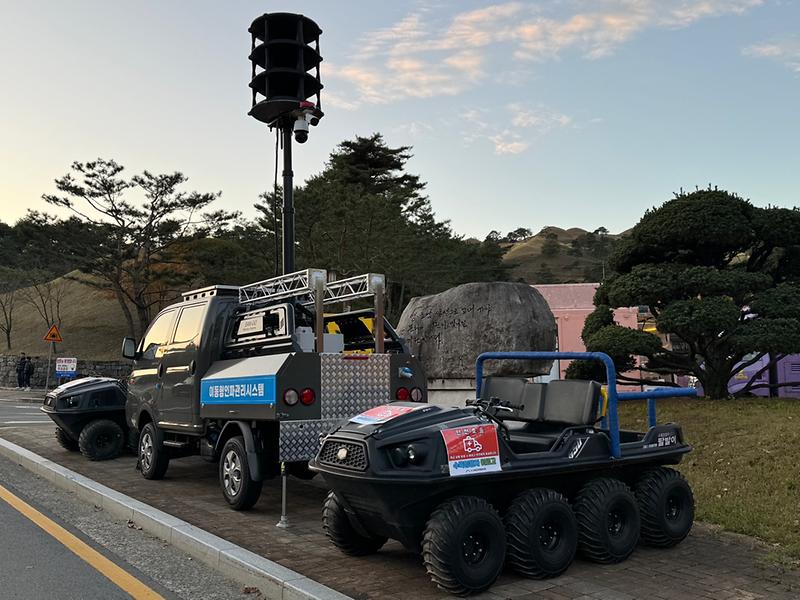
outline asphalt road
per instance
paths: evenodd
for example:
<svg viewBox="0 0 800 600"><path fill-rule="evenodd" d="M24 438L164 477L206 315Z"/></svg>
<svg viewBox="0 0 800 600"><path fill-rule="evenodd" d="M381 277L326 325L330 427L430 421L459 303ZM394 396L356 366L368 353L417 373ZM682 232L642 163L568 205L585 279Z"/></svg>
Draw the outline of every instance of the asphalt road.
<svg viewBox="0 0 800 600"><path fill-rule="evenodd" d="M33 398L44 395L40 392L31 392L25 393L17 391L0 390L0 428L5 427L9 427L37 425L52 423L51 419L40 411L41 400L32 402L22 398Z"/></svg>
<svg viewBox="0 0 800 600"><path fill-rule="evenodd" d="M51 483L35 476L17 464L0 457L0 597L4 600L38 600L44 598L57 598L61 600L113 600L127 598L154 600L186 600L200 598L207 600L256 600L261 597L172 547L138 529L135 523L118 521L92 505L79 500L75 495L53 487Z"/></svg>
<svg viewBox="0 0 800 600"><path fill-rule="evenodd" d="M77 555L67 550L61 542L47 533L4 501L0 500L0 521L2 528L0 535L0 579L3 583L2 597L12 599L45 598L125 599L130 596Z"/></svg>

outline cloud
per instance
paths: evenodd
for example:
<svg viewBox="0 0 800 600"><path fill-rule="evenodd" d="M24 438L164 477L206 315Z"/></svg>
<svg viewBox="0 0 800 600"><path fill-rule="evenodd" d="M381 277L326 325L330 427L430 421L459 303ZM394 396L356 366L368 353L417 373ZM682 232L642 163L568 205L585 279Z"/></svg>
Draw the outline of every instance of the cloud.
<svg viewBox="0 0 800 600"><path fill-rule="evenodd" d="M410 122L399 125L393 128L393 131L412 138L418 138L430 135L434 132L434 127L429 124L417 121L412 121Z"/></svg>
<svg viewBox="0 0 800 600"><path fill-rule="evenodd" d="M505 113L511 116L512 128L506 127L498 131L491 113L486 109L468 109L462 113L462 119L470 128L462 132L462 138L466 144L489 141L492 145L496 155L517 154L528 149L535 139L556 128L562 128L572 126L573 118L543 106L527 106L519 101L505 105Z"/></svg>
<svg viewBox="0 0 800 600"><path fill-rule="evenodd" d="M779 62L787 67L794 72L800 74L800 36L794 35L776 39L768 43L757 44L746 47L743 51L743 55L758 58L763 58Z"/></svg>
<svg viewBox="0 0 800 600"><path fill-rule="evenodd" d="M562 127L570 125L573 120L568 116L543 107L528 108L520 103L512 103L507 105L506 110L513 115L512 120L512 124L521 128L534 128L540 132L544 132L557 127Z"/></svg>
<svg viewBox="0 0 800 600"><path fill-rule="evenodd" d="M571 0L544 0L540 2L505 2L455 14L449 18L437 17L435 8L419 9L392 25L366 34L360 41L358 53L345 66L338 68L327 67L326 73L339 97L340 106L355 109L364 104L385 104L406 99L455 96L483 82L489 74L495 77L527 63L558 59L564 53L573 52L587 59L596 60L609 56L620 46L648 28L673 29L687 27L703 19L742 14L762 4L765 0Z"/></svg>
<svg viewBox="0 0 800 600"><path fill-rule="evenodd" d="M499 155L508 154L517 154L526 150L530 145L526 142L522 142L518 134L505 130L499 134L489 137L489 139L494 145L495 153Z"/></svg>

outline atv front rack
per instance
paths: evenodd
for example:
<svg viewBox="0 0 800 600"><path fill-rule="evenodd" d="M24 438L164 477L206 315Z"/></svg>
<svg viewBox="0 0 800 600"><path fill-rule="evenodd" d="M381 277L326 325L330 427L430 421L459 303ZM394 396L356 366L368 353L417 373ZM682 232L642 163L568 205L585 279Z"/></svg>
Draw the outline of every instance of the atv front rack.
<svg viewBox="0 0 800 600"><path fill-rule="evenodd" d="M607 412L602 421L603 427L608 427L611 445L612 458L619 459L621 455L620 437L618 411L618 401L634 400L647 400L648 418L648 423L651 428L657 424L656 415L656 402L657 398L694 397L698 393L692 388L670 387L662 387L640 392L618 392L616 381L616 368L610 356L601 352L536 352L512 351L514 352L489 352L480 354L476 362L476 397L480 398L483 376L483 363L488 360L573 360L600 361L605 365L607 377L607 399L608 403Z"/></svg>

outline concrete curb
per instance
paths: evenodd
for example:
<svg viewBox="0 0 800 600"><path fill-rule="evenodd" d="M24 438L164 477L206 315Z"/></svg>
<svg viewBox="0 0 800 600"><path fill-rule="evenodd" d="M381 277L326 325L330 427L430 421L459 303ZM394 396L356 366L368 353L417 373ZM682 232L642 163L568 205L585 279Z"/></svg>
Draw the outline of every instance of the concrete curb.
<svg viewBox="0 0 800 600"><path fill-rule="evenodd" d="M65 490L73 492L80 498L102 508L115 517L125 520L132 520L146 532L171 544L230 578L244 585L257 587L266 598L277 600L353 600L349 597L311 579L164 512L105 486L0 437L0 454Z"/></svg>

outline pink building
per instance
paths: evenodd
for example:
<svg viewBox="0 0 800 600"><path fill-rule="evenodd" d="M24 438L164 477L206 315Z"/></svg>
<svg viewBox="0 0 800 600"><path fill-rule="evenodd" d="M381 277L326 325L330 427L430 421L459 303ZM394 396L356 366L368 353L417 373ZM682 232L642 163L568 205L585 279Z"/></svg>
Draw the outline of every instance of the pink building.
<svg viewBox="0 0 800 600"><path fill-rule="evenodd" d="M576 352L585 351L585 347L581 339L581 333L586 317L594 310L593 297L599 283L576 283L572 284L545 284L532 286L540 292L547 302L556 319L558 332L558 350L568 352ZM614 317L617 324L635 329L637 328L637 307L630 308L619 308L614 311ZM570 361L560 361L561 378Z"/></svg>

